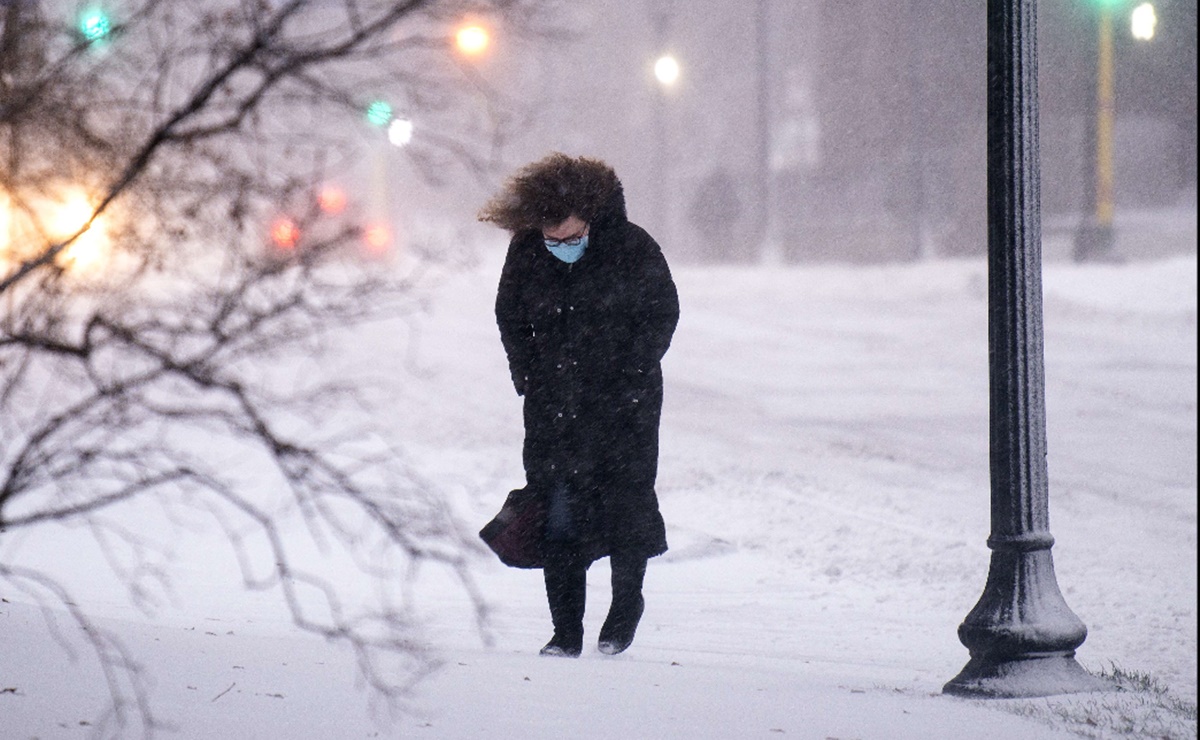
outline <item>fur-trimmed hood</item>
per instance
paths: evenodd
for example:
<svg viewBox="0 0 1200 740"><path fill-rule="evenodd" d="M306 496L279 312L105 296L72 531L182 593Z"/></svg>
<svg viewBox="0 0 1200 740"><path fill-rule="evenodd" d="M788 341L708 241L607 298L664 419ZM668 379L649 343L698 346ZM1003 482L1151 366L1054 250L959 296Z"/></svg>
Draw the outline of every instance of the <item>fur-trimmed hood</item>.
<svg viewBox="0 0 1200 740"><path fill-rule="evenodd" d="M599 206L590 222L596 228L609 228L620 225L628 220L623 185L614 175L610 188L601 201Z"/></svg>
<svg viewBox="0 0 1200 740"><path fill-rule="evenodd" d="M510 178L503 189L486 204L479 214L480 220L494 223L514 234L537 231L561 223L573 214L586 222L604 227L616 225L627 220L623 188L612 167L601 160L584 157L573 157L557 152L522 168Z"/></svg>

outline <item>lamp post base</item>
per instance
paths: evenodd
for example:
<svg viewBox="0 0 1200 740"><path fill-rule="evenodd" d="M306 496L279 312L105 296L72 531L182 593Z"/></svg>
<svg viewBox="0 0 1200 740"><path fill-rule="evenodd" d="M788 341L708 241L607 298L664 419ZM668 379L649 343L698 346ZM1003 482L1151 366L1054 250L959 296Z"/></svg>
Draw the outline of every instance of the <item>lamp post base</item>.
<svg viewBox="0 0 1200 740"><path fill-rule="evenodd" d="M1072 653L1000 659L981 657L973 657L959 674L944 686L943 693L959 696L975 698L1028 698L1070 693L1077 693L1112 690L1113 686L1087 672L1075 659Z"/></svg>

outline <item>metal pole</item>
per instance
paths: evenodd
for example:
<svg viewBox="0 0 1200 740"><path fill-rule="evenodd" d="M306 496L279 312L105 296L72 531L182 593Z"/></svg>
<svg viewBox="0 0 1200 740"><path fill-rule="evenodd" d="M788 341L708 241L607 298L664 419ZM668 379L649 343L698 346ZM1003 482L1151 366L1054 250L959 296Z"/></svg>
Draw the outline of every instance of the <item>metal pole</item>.
<svg viewBox="0 0 1200 740"><path fill-rule="evenodd" d="M675 246L670 238L670 208L669 204L670 178L669 136L667 131L668 121L666 85L656 80L656 86L654 102L655 150L654 220L655 232L654 237L662 243ZM664 0L656 0L651 11L655 35L654 62L667 50L670 9Z"/></svg>
<svg viewBox="0 0 1200 740"><path fill-rule="evenodd" d="M1107 232L1107 243L1103 246L1111 248L1114 207L1113 141L1115 114L1112 11L1107 7L1100 10L1098 50L1096 173L1097 181L1096 192L1095 215L1098 226Z"/></svg>
<svg viewBox="0 0 1200 740"><path fill-rule="evenodd" d="M1105 686L1074 661L1075 649L1085 640L1087 629L1066 604L1057 584L1050 550L1054 541L1049 530L1043 354L1036 31L1036 0L988 0L987 13L987 133L990 401L991 532L986 544L993 551L984 593L958 629L959 637L972 656L962 671L943 688L946 693L979 697L1024 697L1097 690Z"/></svg>
<svg viewBox="0 0 1200 740"><path fill-rule="evenodd" d="M655 69L654 116L654 216L649 225L656 240L665 245L673 245L671 210L671 135L667 130L670 125L670 110L666 107L670 83L662 82ZM657 65L667 52L671 29L672 0L652 0L649 7L650 21L654 29L654 53L651 64Z"/></svg>
<svg viewBox="0 0 1200 740"><path fill-rule="evenodd" d="M755 203L753 225L755 232L752 236L748 261L756 262L773 247L774 230L772 222L774 213L771 182L771 126L770 91L771 79L770 56L770 29L768 0L757 0L756 11L756 65L757 99L756 124L757 134L755 185Z"/></svg>
<svg viewBox="0 0 1200 740"><path fill-rule="evenodd" d="M925 4L918 0L913 0L909 3L907 21L911 37L916 41L912 46L913 61L910 67L909 78L912 95L909 104L909 139L910 153L909 162L913 191L912 196L911 233L913 259L928 259L934 256L929 224L929 208L926 177L929 142L929 138L924 120L926 113L926 40L921 32L921 24L927 16Z"/></svg>
<svg viewBox="0 0 1200 740"><path fill-rule="evenodd" d="M669 139L667 135L666 92L661 87L656 91L655 106L655 158L656 162L655 183L655 202L654 206L656 230L655 238L667 245L672 242L668 237L669 220L669 191L670 165L668 153ZM677 245L671 244L671 249Z"/></svg>
<svg viewBox="0 0 1200 740"><path fill-rule="evenodd" d="M1076 261L1110 257L1114 244L1113 218L1115 210L1113 152L1113 136L1115 124L1115 109L1113 43L1113 20L1111 8L1103 6L1098 10L1097 61L1096 74L1094 136L1094 154L1091 172L1093 181L1093 212L1085 218L1076 235L1074 257Z"/></svg>

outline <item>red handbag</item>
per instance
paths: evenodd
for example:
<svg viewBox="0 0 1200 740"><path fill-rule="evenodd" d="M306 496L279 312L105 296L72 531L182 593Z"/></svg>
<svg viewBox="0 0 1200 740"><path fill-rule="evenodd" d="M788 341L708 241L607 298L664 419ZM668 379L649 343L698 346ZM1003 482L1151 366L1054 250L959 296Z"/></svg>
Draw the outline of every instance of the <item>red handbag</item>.
<svg viewBox="0 0 1200 740"><path fill-rule="evenodd" d="M499 513L479 531L479 536L504 564L511 567L532 569L545 567L542 548L548 512L546 497L538 492L523 488L510 491Z"/></svg>

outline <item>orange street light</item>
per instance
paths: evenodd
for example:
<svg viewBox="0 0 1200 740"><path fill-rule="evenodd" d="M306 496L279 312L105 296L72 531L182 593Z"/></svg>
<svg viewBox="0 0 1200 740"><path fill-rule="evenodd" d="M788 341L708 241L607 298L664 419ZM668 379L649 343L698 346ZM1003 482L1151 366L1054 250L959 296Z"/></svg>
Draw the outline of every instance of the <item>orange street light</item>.
<svg viewBox="0 0 1200 740"><path fill-rule="evenodd" d="M26 199L19 205L11 194L0 191L0 269L6 270L22 262L36 257L39 252L57 244L66 244L54 257L54 265L78 277L86 277L110 266L114 257L110 210L103 214L96 213L93 198L84 187L69 185L48 194L39 194Z"/></svg>
<svg viewBox="0 0 1200 740"><path fill-rule="evenodd" d="M479 56L486 51L490 43L490 34L484 26L474 23L461 26L455 34L455 43L460 52L468 56Z"/></svg>
<svg viewBox="0 0 1200 740"><path fill-rule="evenodd" d="M72 191L48 209L48 231L54 239L67 239L79 234L60 256L60 264L86 270L97 266L103 261L109 245L102 218L97 216L89 199L82 191Z"/></svg>

